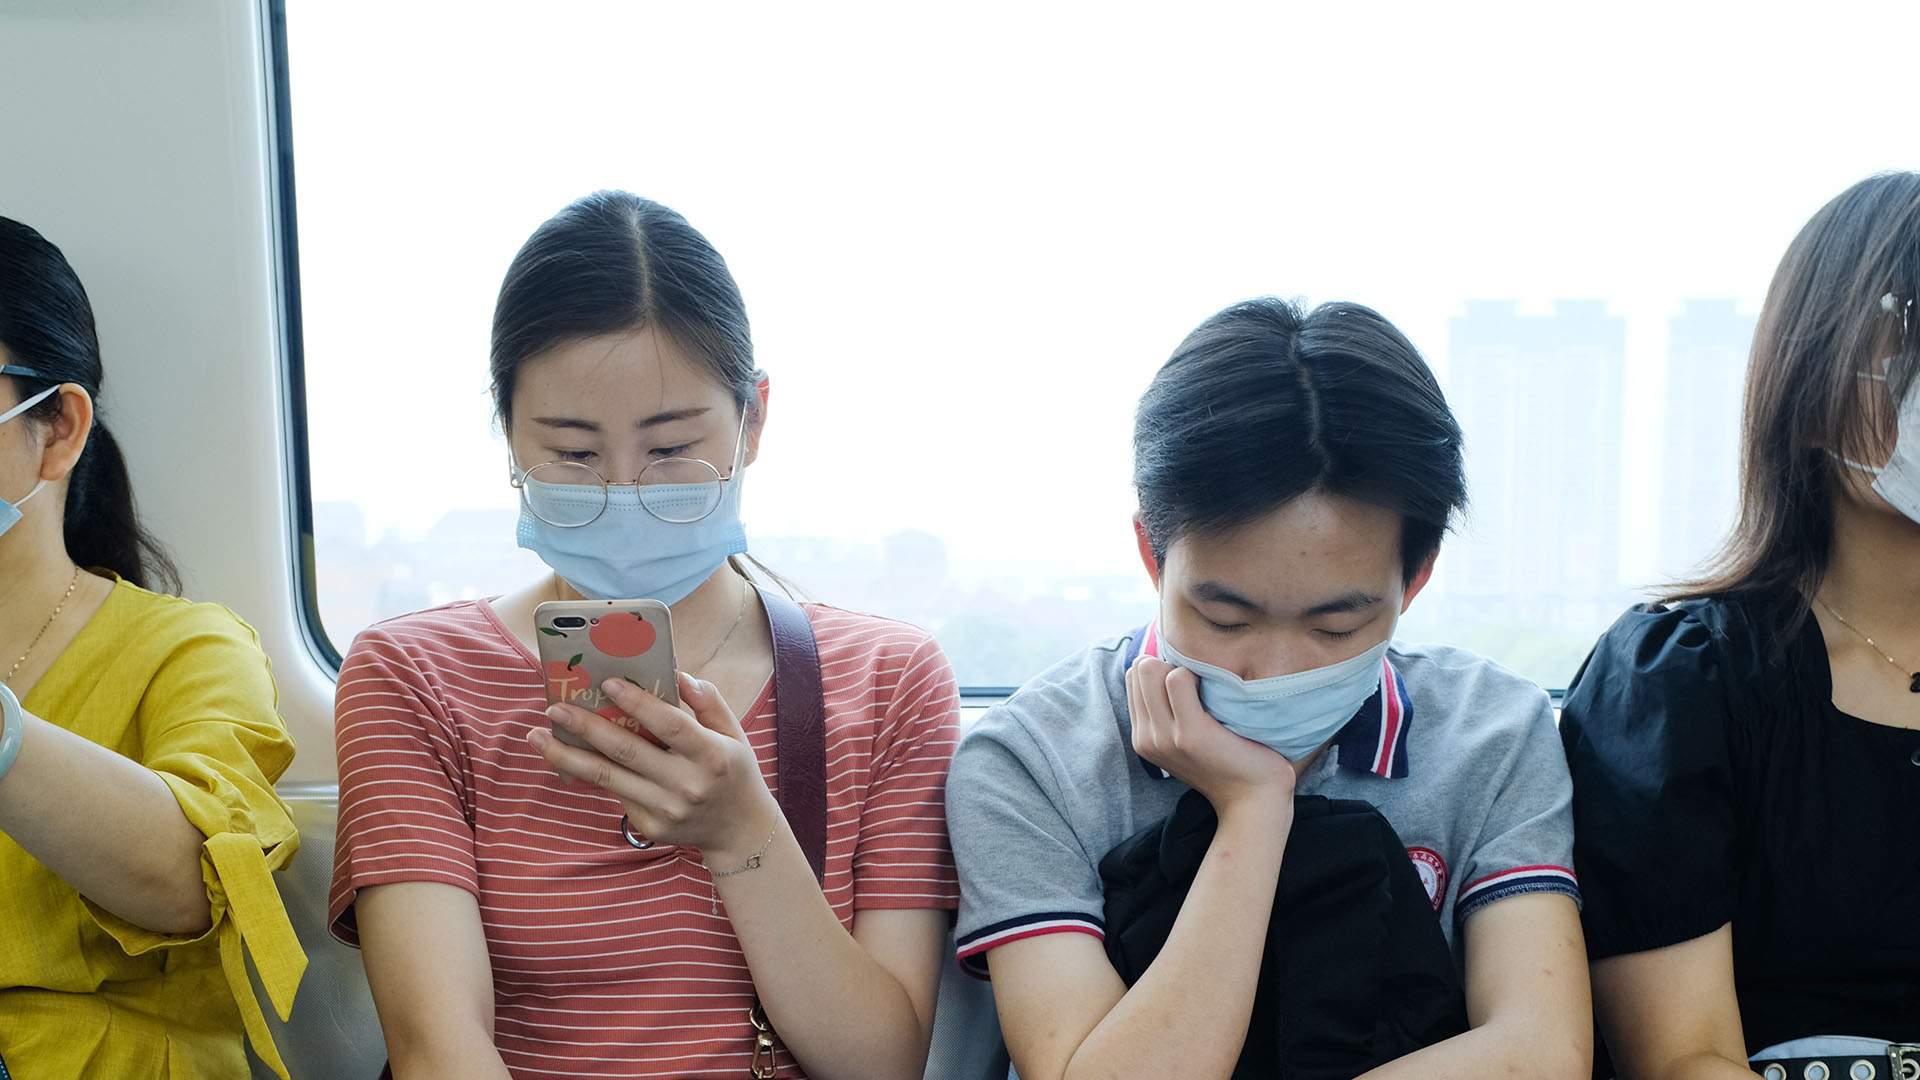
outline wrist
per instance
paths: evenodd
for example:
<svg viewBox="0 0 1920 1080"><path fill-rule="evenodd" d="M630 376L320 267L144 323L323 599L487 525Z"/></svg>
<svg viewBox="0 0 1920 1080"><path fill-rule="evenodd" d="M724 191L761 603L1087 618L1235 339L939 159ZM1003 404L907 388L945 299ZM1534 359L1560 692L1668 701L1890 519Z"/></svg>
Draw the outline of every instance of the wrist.
<svg viewBox="0 0 1920 1080"><path fill-rule="evenodd" d="M702 849L702 861L710 871L729 871L737 869L757 854L763 855L770 846L770 837L777 842L779 834L784 830L784 818L776 802L768 795L752 812L741 815L732 829L716 843Z"/></svg>
<svg viewBox="0 0 1920 1080"><path fill-rule="evenodd" d="M1293 817L1293 792L1276 785L1260 785L1237 793L1231 798L1222 800L1214 806L1220 831L1247 831L1258 834L1284 833L1290 828Z"/></svg>

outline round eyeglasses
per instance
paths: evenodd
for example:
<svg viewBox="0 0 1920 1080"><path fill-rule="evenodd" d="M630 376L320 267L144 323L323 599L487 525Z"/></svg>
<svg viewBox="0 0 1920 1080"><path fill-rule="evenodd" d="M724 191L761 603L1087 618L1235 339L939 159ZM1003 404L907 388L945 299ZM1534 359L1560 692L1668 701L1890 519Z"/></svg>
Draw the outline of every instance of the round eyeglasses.
<svg viewBox="0 0 1920 1080"><path fill-rule="evenodd" d="M612 506L641 508L664 523L689 524L704 520L720 506L727 485L735 480L744 464L746 412L743 408L732 467L724 477L710 462L696 458L669 458L652 462L631 483L610 483L597 470L583 463L562 460L544 463L522 472L515 466L510 475L510 484L519 491L522 503L531 514L544 523L559 528L579 528L594 523Z"/></svg>

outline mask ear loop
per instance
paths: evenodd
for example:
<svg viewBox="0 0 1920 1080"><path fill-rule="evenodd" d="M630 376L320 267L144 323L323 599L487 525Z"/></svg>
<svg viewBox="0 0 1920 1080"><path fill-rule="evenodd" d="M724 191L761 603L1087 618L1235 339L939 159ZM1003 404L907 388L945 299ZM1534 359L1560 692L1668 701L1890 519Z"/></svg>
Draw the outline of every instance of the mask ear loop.
<svg viewBox="0 0 1920 1080"><path fill-rule="evenodd" d="M59 384L46 389L35 395L26 399L4 413L0 415L0 423L4 423L25 412L55 393L61 388Z"/></svg>
<svg viewBox="0 0 1920 1080"><path fill-rule="evenodd" d="M62 384L57 384L24 400L0 416L0 423L4 423L24 413L59 390ZM11 504L16 510L30 500L48 486L49 481L41 479L31 491Z"/></svg>

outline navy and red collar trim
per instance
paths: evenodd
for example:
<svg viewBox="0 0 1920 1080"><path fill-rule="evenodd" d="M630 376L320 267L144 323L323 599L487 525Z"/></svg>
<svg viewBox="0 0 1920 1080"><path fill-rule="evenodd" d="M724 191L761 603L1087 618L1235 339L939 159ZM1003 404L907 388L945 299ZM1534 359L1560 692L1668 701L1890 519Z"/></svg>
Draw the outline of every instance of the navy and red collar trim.
<svg viewBox="0 0 1920 1080"><path fill-rule="evenodd" d="M1382 658L1382 684L1333 738L1341 767L1374 774L1387 779L1400 779L1410 775L1407 739L1415 710L1403 678L1389 659ZM1141 655L1159 657L1157 623L1144 627L1130 635L1125 667L1129 668ZM1165 779L1165 772L1144 759L1138 759L1150 776Z"/></svg>

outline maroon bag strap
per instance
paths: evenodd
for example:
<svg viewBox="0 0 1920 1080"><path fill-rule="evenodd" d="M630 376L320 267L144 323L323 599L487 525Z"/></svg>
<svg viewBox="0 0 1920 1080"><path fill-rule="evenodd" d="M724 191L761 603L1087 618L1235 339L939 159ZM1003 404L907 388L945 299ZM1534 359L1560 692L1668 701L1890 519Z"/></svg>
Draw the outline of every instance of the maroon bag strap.
<svg viewBox="0 0 1920 1080"><path fill-rule="evenodd" d="M818 880L824 882L827 823L823 689L818 648L809 617L800 605L783 594L767 588L758 589L768 618L772 640L776 718L777 801Z"/></svg>

